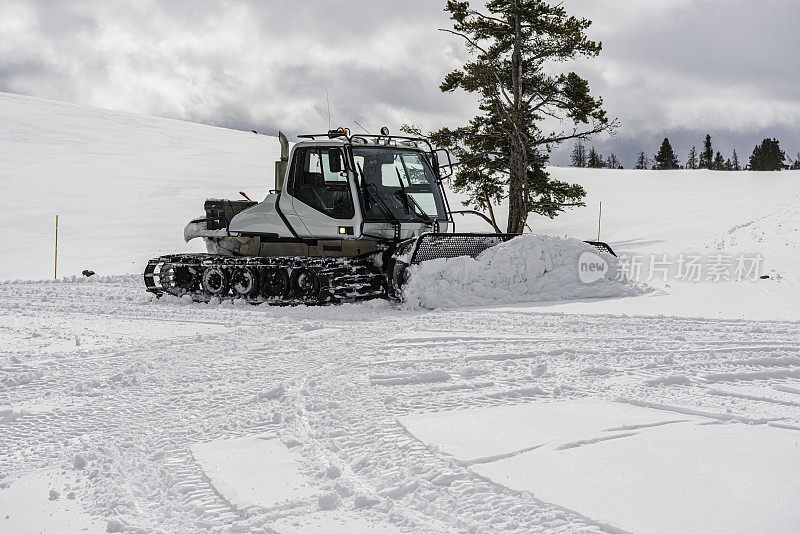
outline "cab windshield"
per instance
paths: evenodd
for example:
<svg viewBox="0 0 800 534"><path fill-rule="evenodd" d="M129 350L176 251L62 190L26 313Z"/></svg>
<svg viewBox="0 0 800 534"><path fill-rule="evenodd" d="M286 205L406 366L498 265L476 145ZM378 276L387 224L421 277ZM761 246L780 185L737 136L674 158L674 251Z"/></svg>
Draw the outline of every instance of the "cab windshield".
<svg viewBox="0 0 800 534"><path fill-rule="evenodd" d="M356 165L363 177L364 203L365 220L392 220L430 222L437 220L446 220L446 215L438 184L426 156L421 151L399 149L388 147L360 147L352 149Z"/></svg>

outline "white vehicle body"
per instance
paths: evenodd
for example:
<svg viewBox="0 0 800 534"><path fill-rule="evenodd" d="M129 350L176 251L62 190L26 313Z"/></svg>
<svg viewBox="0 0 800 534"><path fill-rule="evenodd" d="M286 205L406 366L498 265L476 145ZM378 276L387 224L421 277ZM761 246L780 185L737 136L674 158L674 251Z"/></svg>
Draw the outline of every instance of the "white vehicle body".
<svg viewBox="0 0 800 534"><path fill-rule="evenodd" d="M312 140L299 142L289 151L286 143L282 160L276 164L275 189L261 202L236 213L227 221L194 220L185 233L187 240L197 237L204 238L210 253L237 255L283 255L294 249L288 245L294 243L314 244L317 240L346 242L367 241L374 243L372 247L345 247L346 251L336 255L350 255L379 250L384 242L396 243L429 232L445 232L454 229L439 175L431 164L436 154L420 149L416 142L383 141L359 137L361 144L353 144L350 138L331 137L323 140ZM305 249L315 256L314 250Z"/></svg>

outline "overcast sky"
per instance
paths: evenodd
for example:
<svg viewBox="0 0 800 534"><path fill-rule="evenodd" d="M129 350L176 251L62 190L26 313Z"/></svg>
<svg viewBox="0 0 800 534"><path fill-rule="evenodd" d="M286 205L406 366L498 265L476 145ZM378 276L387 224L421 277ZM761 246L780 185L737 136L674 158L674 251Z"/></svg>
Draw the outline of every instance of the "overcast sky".
<svg viewBox="0 0 800 534"><path fill-rule="evenodd" d="M291 134L328 129L326 86L330 101L332 125L357 129L356 120L373 132L385 124L395 131L402 122L421 124L426 130L461 124L475 114L474 101L470 96L443 94L437 88L445 74L462 63L467 54L459 39L436 30L449 24L441 0L271 0L249 1L223 0L0 0L0 90L138 113L157 115L274 134L279 128ZM744 160L762 138L777 136L792 157L800 150L800 67L796 55L800 47L800 1L788 0L564 0L569 12L595 21L588 34L605 45L600 59L563 66L588 77L594 93L604 97L609 115L620 119L622 126L616 138L598 138L595 143L602 153L616 152L628 168L639 150L654 154L664 136L669 136L682 161L692 144L699 147L707 131L727 158L734 147ZM552 156L554 164L567 163L568 145Z"/></svg>

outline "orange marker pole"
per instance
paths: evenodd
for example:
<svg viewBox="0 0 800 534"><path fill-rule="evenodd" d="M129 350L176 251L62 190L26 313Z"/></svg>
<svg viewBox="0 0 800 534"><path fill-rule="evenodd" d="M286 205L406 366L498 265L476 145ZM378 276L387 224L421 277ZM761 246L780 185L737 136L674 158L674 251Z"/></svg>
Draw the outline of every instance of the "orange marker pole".
<svg viewBox="0 0 800 534"><path fill-rule="evenodd" d="M58 240L58 215L56 215L55 236L55 245L54 268L54 279L57 279L57 262Z"/></svg>

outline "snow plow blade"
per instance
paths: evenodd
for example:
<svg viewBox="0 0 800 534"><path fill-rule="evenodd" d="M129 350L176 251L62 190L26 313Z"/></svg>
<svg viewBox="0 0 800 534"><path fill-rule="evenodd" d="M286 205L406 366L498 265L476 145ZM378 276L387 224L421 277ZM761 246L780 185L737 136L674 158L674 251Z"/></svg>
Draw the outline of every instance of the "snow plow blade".
<svg viewBox="0 0 800 534"><path fill-rule="evenodd" d="M617 257L616 253L613 250L607 243L598 241L586 241L584 242L593 246L600 251L608 253L613 256Z"/></svg>
<svg viewBox="0 0 800 534"><path fill-rule="evenodd" d="M518 234L499 234L457 233L451 234L443 233L429 233L423 235L406 245L413 248L409 251L404 251L407 259L404 263L409 265L418 264L425 261L441 258L450 258L464 256L475 257L489 248L517 237ZM600 251L616 256L610 246L603 242L585 241Z"/></svg>

